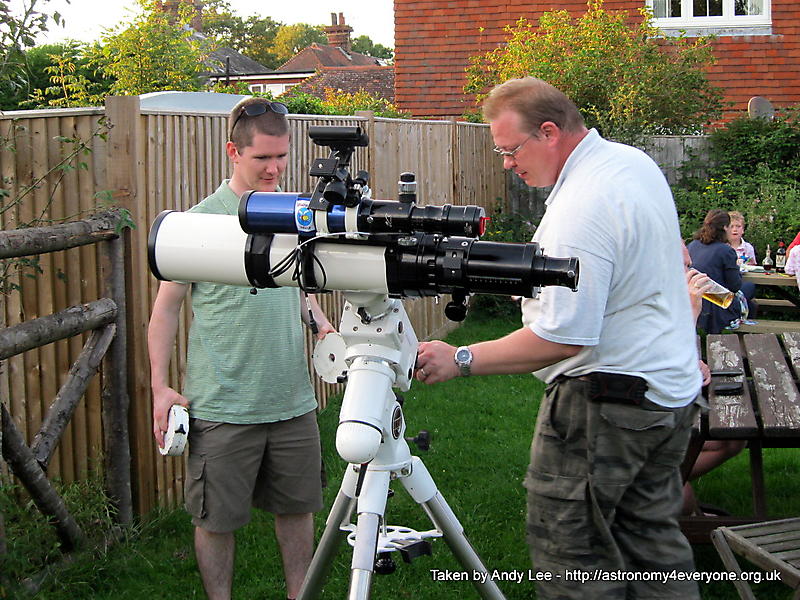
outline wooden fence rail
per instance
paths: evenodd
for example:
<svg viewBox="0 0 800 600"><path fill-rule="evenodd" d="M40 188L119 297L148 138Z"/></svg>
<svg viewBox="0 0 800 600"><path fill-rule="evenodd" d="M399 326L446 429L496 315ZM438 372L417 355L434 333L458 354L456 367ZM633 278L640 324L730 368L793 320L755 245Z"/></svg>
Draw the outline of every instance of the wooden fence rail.
<svg viewBox="0 0 800 600"><path fill-rule="evenodd" d="M48 479L48 469L52 456L93 376L103 365L103 420L112 434L106 437L106 488L116 507L118 521L127 524L132 520L132 503L130 479L130 451L127 421L128 415L125 303L123 241L115 230L120 220L119 213L106 213L86 220L53 226L0 232L0 257L5 259L58 251L101 242L105 275L104 290L108 296L89 303L73 306L52 314L15 324L0 330L0 360L5 360L47 345L86 333L91 333L46 414L30 446L26 445L24 436L4 402L1 407L0 432L2 455L41 511L52 520L64 548L71 549L82 542L85 536Z"/></svg>

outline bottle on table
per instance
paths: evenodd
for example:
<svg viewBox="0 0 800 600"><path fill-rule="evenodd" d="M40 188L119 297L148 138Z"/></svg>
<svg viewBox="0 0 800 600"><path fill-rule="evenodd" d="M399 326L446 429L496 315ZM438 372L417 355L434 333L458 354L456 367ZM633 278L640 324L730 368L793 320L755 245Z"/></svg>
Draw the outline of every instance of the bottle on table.
<svg viewBox="0 0 800 600"><path fill-rule="evenodd" d="M786 250L784 242L780 240L778 248L776 251L775 263L775 267L777 272L783 273L786 262Z"/></svg>
<svg viewBox="0 0 800 600"><path fill-rule="evenodd" d="M771 257L770 245L767 244L765 256L762 262L762 266L766 272L770 272L772 269L774 263Z"/></svg>

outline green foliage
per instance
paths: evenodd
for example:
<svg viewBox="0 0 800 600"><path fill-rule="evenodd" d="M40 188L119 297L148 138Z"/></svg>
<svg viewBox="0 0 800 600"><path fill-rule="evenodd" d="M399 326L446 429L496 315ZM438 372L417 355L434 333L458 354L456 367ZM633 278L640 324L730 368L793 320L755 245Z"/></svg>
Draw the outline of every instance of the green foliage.
<svg viewBox="0 0 800 600"><path fill-rule="evenodd" d="M276 57L279 65L283 64L293 57L301 50L309 46L313 43L326 44L327 38L324 33L321 26L314 26L303 23L284 25L280 27L275 36L272 47L272 51Z"/></svg>
<svg viewBox="0 0 800 600"><path fill-rule="evenodd" d="M55 52L47 54L48 63L40 69L49 77L47 83L34 89L30 98L22 103L38 108L53 107L73 107L102 105L113 82L102 77L91 67L87 58L87 48L75 42L54 47Z"/></svg>
<svg viewBox="0 0 800 600"><path fill-rule="evenodd" d="M381 44L375 44L367 35L362 35L352 40L352 50L356 52L384 60L391 61L394 56L394 51L390 48L386 47Z"/></svg>
<svg viewBox="0 0 800 600"><path fill-rule="evenodd" d="M278 99L287 105L291 113L298 114L343 115L352 115L359 111L373 111L376 116L391 118L408 118L409 114L399 110L396 106L386 100L362 90L352 93L348 93L327 88L322 91L322 97L304 92L297 92L289 91Z"/></svg>
<svg viewBox="0 0 800 600"><path fill-rule="evenodd" d="M190 91L202 89L199 75L204 69L204 60L210 50L210 43L206 40L191 36L182 28L190 22L192 7L191 3L180 2L178 22L171 22L172 15L157 9L157 0L137 0L145 12L126 25L122 25L103 36L101 45L96 46L91 57L103 74L113 79L110 93L121 95L135 95L158 91L171 90Z"/></svg>
<svg viewBox="0 0 800 600"><path fill-rule="evenodd" d="M12 9L11 3L5 0L0 0L0 110L13 110L18 108L19 102L27 97L31 90L30 79L32 72L27 62L25 50L33 46L37 35L48 30L52 22L57 25L62 23L62 18L58 12L49 13L44 11L49 0L31 0Z"/></svg>
<svg viewBox="0 0 800 600"><path fill-rule="evenodd" d="M213 0L204 3L202 17L204 34L215 39L218 45L231 48L271 69L277 68L280 64L279 60L272 48L277 33L282 24L269 17L250 16L243 18L233 14L230 4L225 0Z"/></svg>
<svg viewBox="0 0 800 600"><path fill-rule="evenodd" d="M542 16L537 27L523 18L505 29L509 35L507 44L471 58L465 90L481 101L491 87L508 79L531 75L547 81L567 94L577 105L589 126L598 128L607 137L629 141L639 139L642 135L696 133L720 114L722 91L710 84L703 69L714 61L709 38L667 38L650 24L651 14L645 9L638 10L641 20L631 19L627 11L605 11L602 0L589 0L587 12L575 21L566 10L549 11Z"/></svg>
<svg viewBox="0 0 800 600"><path fill-rule="evenodd" d="M7 554L2 556L2 566L0 584L0 598L20 598L28 596L22 589L14 589L24 580L34 581L44 568L59 560L62 556L55 528L28 497L24 490L15 486L5 485L0 487L0 512L4 517L7 548ZM55 482L55 488L87 538L87 554L83 555L84 560L92 560L91 551L97 552L105 546L115 530L114 516L111 503L103 488L103 483L98 474L93 473L87 480L66 485ZM10 596L2 595L3 585L7 586Z"/></svg>
<svg viewBox="0 0 800 600"><path fill-rule="evenodd" d="M746 223L745 239L754 245L759 256L763 256L767 243L774 250L778 240L791 241L800 229L800 127L796 118L797 110L791 110L784 116L771 120L743 118L733 121L726 126L713 132L710 137L710 156L707 181L685 180L673 190L684 236L688 238L700 226L705 215L709 209L737 210L744 215ZM696 164L689 164L688 169L694 168Z"/></svg>

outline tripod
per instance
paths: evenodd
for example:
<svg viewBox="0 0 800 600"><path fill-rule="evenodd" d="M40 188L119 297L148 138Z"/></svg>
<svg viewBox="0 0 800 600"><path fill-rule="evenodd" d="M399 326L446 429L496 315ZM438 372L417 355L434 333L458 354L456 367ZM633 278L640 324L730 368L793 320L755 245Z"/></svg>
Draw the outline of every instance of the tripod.
<svg viewBox="0 0 800 600"><path fill-rule="evenodd" d="M337 451L348 465L297 600L309 600L318 596L332 560L345 536L353 548L348 600L369 599L376 556L397 550L411 553L426 545L428 538L442 537L484 599L504 600L504 596L464 534L463 528L437 487L421 459L411 454L404 435L405 425L401 406L392 387L407 391L411 385L417 349L417 339L401 301L376 293L344 293L346 301L338 336L330 333L314 350L315 369L326 381L335 382L346 374L347 381L336 439ZM423 507L436 529L421 532L405 527L387 526L384 520L390 480L399 479L413 500ZM355 525L350 521L354 510L357 516Z"/></svg>

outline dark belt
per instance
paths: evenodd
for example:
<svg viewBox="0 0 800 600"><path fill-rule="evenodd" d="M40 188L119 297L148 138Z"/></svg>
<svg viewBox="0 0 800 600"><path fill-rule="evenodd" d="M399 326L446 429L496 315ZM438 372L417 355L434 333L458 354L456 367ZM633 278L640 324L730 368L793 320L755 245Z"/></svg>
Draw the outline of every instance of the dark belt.
<svg viewBox="0 0 800 600"><path fill-rule="evenodd" d="M645 398L645 393L649 387L643 378L636 376L602 372L594 372L574 377L561 375L556 379L556 383L572 380L584 381L590 384L588 398L593 401L637 405L641 405Z"/></svg>

